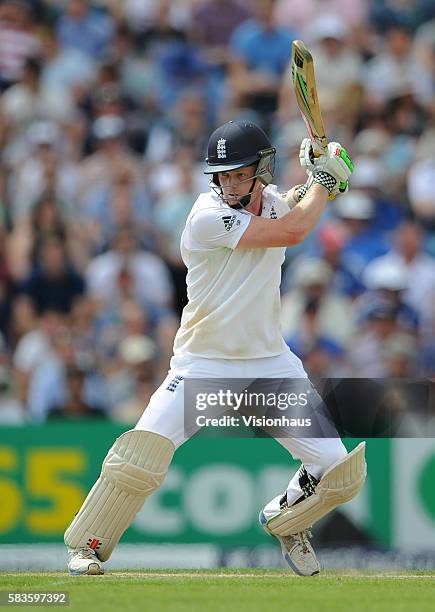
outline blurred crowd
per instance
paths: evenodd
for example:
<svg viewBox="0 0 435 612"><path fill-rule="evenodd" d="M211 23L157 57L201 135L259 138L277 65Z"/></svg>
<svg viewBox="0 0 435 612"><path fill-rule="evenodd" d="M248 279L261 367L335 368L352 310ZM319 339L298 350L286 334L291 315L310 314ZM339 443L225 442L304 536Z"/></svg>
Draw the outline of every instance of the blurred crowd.
<svg viewBox="0 0 435 612"><path fill-rule="evenodd" d="M187 215L199 192L209 190L202 169L208 135L217 125L230 119L250 119L263 126L278 149L276 182L282 190L306 181L298 162L299 145L307 132L297 109L289 77L290 42L297 37L304 40L314 55L320 101L329 139L341 141L350 151L356 167L350 192L332 202L315 232L300 247L288 249L283 275L283 331L286 342L302 358L311 377L435 377L435 2L429 0L84 0L0 0L0 423L42 422L54 419L103 418L135 423L167 371L174 336L186 298L184 267L178 245Z"/></svg>

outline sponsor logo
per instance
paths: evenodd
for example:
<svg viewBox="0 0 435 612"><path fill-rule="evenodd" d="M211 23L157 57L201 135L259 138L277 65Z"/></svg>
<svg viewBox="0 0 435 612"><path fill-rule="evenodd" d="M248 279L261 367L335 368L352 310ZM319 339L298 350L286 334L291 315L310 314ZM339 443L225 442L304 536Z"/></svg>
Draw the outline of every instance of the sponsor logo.
<svg viewBox="0 0 435 612"><path fill-rule="evenodd" d="M99 539L95 538L89 538L87 542L87 546L92 549L94 550L98 550L99 549L101 545L101 541Z"/></svg>
<svg viewBox="0 0 435 612"><path fill-rule="evenodd" d="M271 205L270 214L270 218L273 219L278 219L277 214L273 205Z"/></svg>
<svg viewBox="0 0 435 612"><path fill-rule="evenodd" d="M226 150L226 139L222 138L218 140L217 145L217 157L220 159L226 158L227 155Z"/></svg>
<svg viewBox="0 0 435 612"><path fill-rule="evenodd" d="M236 215L231 215L233 216L226 216L222 217L222 219L224 223L226 231L230 231L236 219Z"/></svg>

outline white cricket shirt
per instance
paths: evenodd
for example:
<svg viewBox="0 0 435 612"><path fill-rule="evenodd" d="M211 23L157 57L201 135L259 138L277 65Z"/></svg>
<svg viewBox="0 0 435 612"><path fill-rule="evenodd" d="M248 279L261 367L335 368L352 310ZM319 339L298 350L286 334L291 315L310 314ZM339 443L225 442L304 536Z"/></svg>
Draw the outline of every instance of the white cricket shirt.
<svg viewBox="0 0 435 612"><path fill-rule="evenodd" d="M285 247L246 249L236 249L237 244L248 226L253 215L247 211L234 209L221 201L213 192L200 194L189 215L181 240L181 255L188 269L187 280L188 303L183 310L181 324L174 342L174 356L189 355L208 358L239 359L263 358L279 355L288 350L280 331L280 296L281 268L285 254ZM289 212L289 208L274 184L263 189L261 217L276 219Z"/></svg>

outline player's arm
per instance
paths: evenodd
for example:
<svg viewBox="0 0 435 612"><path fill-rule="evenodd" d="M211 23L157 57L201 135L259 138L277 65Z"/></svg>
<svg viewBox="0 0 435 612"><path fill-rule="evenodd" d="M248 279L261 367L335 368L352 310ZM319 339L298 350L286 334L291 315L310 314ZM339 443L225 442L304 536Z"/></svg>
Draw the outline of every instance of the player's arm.
<svg viewBox="0 0 435 612"><path fill-rule="evenodd" d="M328 152L317 158L312 158L310 176L306 186L306 193L290 212L279 219L273 220L254 216L237 245L237 248L261 248L285 246L293 246L299 244L316 226L330 195L337 193L341 185L347 182L353 170L353 165L347 154L346 150L337 143L329 143ZM308 146L304 140L301 147L301 151Z"/></svg>
<svg viewBox="0 0 435 612"><path fill-rule="evenodd" d="M319 184L313 184L304 197L291 211L279 219L267 219L260 217L252 217L250 223L238 243L237 248L259 248L289 246L294 246L302 242L305 238L316 225L328 201L329 193L328 189Z"/></svg>

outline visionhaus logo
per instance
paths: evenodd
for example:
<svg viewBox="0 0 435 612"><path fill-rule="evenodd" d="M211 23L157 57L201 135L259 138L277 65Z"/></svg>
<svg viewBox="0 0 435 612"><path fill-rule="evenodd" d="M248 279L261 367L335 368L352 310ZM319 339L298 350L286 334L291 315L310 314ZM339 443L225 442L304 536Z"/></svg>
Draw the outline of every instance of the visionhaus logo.
<svg viewBox="0 0 435 612"><path fill-rule="evenodd" d="M208 417L204 414L196 416L196 425L199 427L238 427L242 426L249 427L255 427L296 428L311 427L312 422L310 418L289 418L284 415L277 417L270 417L264 416L258 417L254 415L242 415L238 416L230 415L223 415L220 417Z"/></svg>

